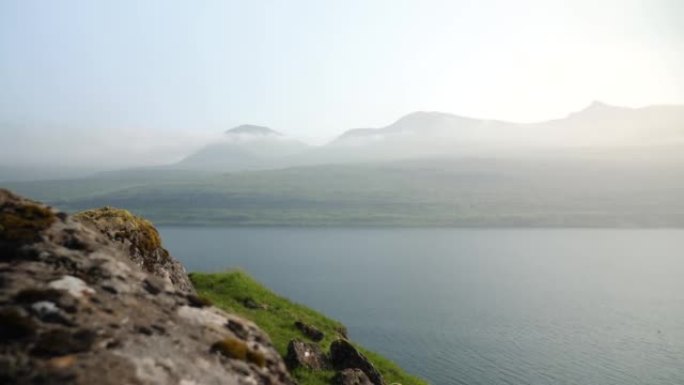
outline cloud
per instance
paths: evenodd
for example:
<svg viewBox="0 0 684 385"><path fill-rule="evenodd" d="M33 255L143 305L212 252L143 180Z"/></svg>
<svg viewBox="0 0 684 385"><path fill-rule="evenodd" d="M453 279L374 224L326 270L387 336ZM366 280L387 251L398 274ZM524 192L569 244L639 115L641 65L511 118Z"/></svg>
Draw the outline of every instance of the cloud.
<svg viewBox="0 0 684 385"><path fill-rule="evenodd" d="M0 132L0 159L5 165L20 166L56 166L107 169L125 167L161 165L176 162L199 148L218 139L223 133L203 130L181 131L163 131L140 128L131 128L96 130L60 128L43 129L28 129L20 127L3 127Z"/></svg>

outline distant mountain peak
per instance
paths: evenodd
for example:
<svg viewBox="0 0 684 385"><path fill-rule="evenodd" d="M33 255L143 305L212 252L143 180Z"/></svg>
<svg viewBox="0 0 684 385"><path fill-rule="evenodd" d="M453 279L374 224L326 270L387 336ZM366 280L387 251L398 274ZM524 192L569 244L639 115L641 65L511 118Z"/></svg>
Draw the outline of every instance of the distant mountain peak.
<svg viewBox="0 0 684 385"><path fill-rule="evenodd" d="M573 112L568 115L569 118L574 117L597 116L602 116L608 113L618 113L621 111L628 110L628 108L611 105L604 102L598 100L594 100L588 105L584 108L580 110Z"/></svg>
<svg viewBox="0 0 684 385"><path fill-rule="evenodd" d="M598 107L603 107L608 106L608 104L603 102L599 100L594 100L590 103L589 107L597 108Z"/></svg>
<svg viewBox="0 0 684 385"><path fill-rule="evenodd" d="M229 135L244 135L267 136L280 136L280 133L267 127L262 126L245 124L229 129L225 133Z"/></svg>
<svg viewBox="0 0 684 385"><path fill-rule="evenodd" d="M438 118L436 119L447 117L452 117L457 116L452 114L436 111L415 111L401 117L398 121L414 120L425 119L433 119Z"/></svg>
<svg viewBox="0 0 684 385"><path fill-rule="evenodd" d="M582 111L590 111L607 109L612 108L618 108L615 106L613 106L598 100L594 100Z"/></svg>

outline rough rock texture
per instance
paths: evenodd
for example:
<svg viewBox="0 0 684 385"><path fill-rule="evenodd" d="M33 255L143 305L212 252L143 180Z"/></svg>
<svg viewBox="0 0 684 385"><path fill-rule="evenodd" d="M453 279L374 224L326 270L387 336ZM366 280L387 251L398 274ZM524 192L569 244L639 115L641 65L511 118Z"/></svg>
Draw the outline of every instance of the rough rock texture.
<svg viewBox="0 0 684 385"><path fill-rule="evenodd" d="M194 291L193 287L183 266L169 255L168 251L162 247L159 233L150 222L145 219L135 216L126 210L105 207L100 209L88 210L74 215L74 219L103 233L110 239L121 245L133 262L140 266L146 271L155 275L169 282L179 290L190 292Z"/></svg>
<svg viewBox="0 0 684 385"><path fill-rule="evenodd" d="M365 373L359 369L345 369L337 373L333 378L333 384L338 385L372 385L372 383Z"/></svg>
<svg viewBox="0 0 684 385"><path fill-rule="evenodd" d="M324 339L324 333L318 329L311 325L301 321L296 321L294 324L296 328L302 332L307 337L314 341L319 342Z"/></svg>
<svg viewBox="0 0 684 385"><path fill-rule="evenodd" d="M314 370L330 369L329 359L317 344L304 342L300 340L294 339L289 342L287 349L287 353L285 361L290 368L302 367Z"/></svg>
<svg viewBox="0 0 684 385"><path fill-rule="evenodd" d="M348 341L344 339L339 339L332 342L330 349L330 356L331 362L335 369L339 370L350 369L359 369L365 373L366 375L374 385L383 385L384 381L382 376L368 359L362 354Z"/></svg>
<svg viewBox="0 0 684 385"><path fill-rule="evenodd" d="M198 385L223 384L292 384L284 363L266 335L251 322L190 299L189 294L140 269L120 247L106 236L61 213L56 212L40 204L17 197L5 190L0 190L0 384L133 384L137 385L158 384Z"/></svg>

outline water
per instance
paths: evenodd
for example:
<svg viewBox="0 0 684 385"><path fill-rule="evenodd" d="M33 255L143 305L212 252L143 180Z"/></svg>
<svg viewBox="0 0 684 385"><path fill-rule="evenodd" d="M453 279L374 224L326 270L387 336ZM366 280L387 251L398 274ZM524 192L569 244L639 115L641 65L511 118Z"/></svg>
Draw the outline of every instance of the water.
<svg viewBox="0 0 684 385"><path fill-rule="evenodd" d="M581 385L684 384L684 230L597 230L571 229L549 230L387 229L235 228L189 228L169 227L160 229L167 248L192 271L217 271L240 266L278 293L319 310L347 324L352 338L392 359L408 370L436 384L576 384Z"/></svg>

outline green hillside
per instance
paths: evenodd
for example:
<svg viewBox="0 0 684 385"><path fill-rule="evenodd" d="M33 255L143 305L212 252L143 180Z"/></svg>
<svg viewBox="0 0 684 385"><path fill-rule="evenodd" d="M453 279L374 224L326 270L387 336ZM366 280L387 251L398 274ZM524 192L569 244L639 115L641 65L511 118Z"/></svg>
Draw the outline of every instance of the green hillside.
<svg viewBox="0 0 684 385"><path fill-rule="evenodd" d="M328 351L330 344L345 326L305 306L297 304L275 294L240 270L214 274L192 273L190 277L198 293L218 307L237 314L251 320L268 333L279 353L285 357L288 342L295 338L304 338L303 334L294 326L295 321L302 321L312 325L326 334L320 344L324 351ZM358 349L366 355L385 378L386 383L399 383L403 385L426 385L424 381L408 374L392 362L375 353L370 352L356 345ZM311 371L300 369L292 373L299 384L307 385L330 384L334 371ZM245 306L246 300L261 305L257 308Z"/></svg>
<svg viewBox="0 0 684 385"><path fill-rule="evenodd" d="M76 180L6 184L13 191L47 202L69 212L108 205L125 208L151 219L158 224L251 226L271 225L286 226L488 226L671 227L684 227L684 177L684 164L625 159L618 161L585 160L491 159L460 159L456 160L429 160L301 167L284 169L207 175L174 174L161 170L140 174L120 173Z"/></svg>

